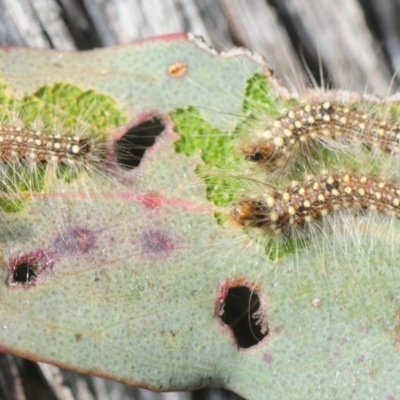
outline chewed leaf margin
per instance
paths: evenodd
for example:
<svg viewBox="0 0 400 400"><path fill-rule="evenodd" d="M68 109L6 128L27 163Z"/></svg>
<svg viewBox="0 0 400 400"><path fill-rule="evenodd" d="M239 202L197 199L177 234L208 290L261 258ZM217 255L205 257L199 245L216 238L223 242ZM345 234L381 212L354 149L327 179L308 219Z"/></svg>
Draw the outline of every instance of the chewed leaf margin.
<svg viewBox="0 0 400 400"><path fill-rule="evenodd" d="M201 110L194 107L180 108L170 114L175 126L176 131L181 137L175 143L176 152L191 156L195 154L199 154L204 164L197 166L196 171L206 184L207 199L217 206L229 209L235 201L241 197L244 191L252 190L255 185L259 187L259 182L253 182L252 173L249 169L249 166L240 153L237 143L250 135L249 134L260 126L266 118L272 118L278 116L283 107L294 104L293 100L285 102L274 93L265 75L255 74L248 79L242 105L242 114L235 129L230 132L224 132L213 126L202 117ZM306 240L298 241L286 238L283 246L274 239L266 239L257 235L247 232L251 236L257 241L262 243L265 248L266 255L273 261L293 253L299 248L306 247L310 242ZM225 225L229 216L225 213L217 213L215 216L218 224ZM243 171L250 172L243 174Z"/></svg>

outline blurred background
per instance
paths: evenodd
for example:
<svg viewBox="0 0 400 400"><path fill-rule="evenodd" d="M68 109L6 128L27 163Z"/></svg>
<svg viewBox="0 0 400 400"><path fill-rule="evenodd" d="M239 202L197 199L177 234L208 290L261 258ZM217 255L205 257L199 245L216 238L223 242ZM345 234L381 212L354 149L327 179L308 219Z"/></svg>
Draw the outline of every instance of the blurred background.
<svg viewBox="0 0 400 400"><path fill-rule="evenodd" d="M262 54L289 89L300 90L312 86L343 89L385 97L398 91L400 80L398 74L400 67L400 0L171 0L0 0L0 46L18 46L67 50L85 50L124 43L147 37L175 32L188 31L204 37L205 41L219 51L241 46ZM220 400L239 400L238 396L224 390L204 389L189 393L154 393L98 378L81 375L50 366L36 363L0 353L0 399L9 400L49 399L54 400Z"/></svg>

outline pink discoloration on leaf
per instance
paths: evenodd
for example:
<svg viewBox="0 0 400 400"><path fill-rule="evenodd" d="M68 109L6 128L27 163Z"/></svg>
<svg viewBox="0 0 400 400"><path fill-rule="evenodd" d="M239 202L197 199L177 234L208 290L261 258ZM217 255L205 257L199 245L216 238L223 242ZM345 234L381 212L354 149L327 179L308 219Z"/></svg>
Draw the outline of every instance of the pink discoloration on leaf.
<svg viewBox="0 0 400 400"><path fill-rule="evenodd" d="M176 207L188 212L199 213L209 213L220 211L213 204L205 202L201 203L201 204L177 198L170 198L157 193L158 192L151 192L141 196L135 196L135 199L141 203L147 208L154 210L167 207L172 206ZM131 198L131 195L127 195L128 198Z"/></svg>
<svg viewBox="0 0 400 400"><path fill-rule="evenodd" d="M338 339L338 343L342 346L346 345L348 342L349 341L348 338L343 337Z"/></svg>
<svg viewBox="0 0 400 400"><path fill-rule="evenodd" d="M56 196L59 199L75 201L85 201L89 202L98 201L110 201L108 202L119 201L136 202L141 204L147 208L154 210L167 207L173 206L188 212L206 214L217 212L221 212L221 208L217 207L211 203L205 201L201 203L174 197L169 197L155 191L141 194L137 194L130 191L122 191L113 193L107 192L101 192L100 188L97 193L89 193L82 191L74 191L59 193L32 193L31 196L36 199L51 199ZM19 196L15 195L16 200L21 197Z"/></svg>
<svg viewBox="0 0 400 400"><path fill-rule="evenodd" d="M12 287L16 286L29 287L37 284L46 278L50 278L55 269L56 263L63 259L70 257L84 256L90 254L96 247L98 239L102 231L96 231L79 226L75 226L64 231L59 234L50 245L24 253L19 253L11 257L8 262L8 272L6 280L7 284Z"/></svg>
<svg viewBox="0 0 400 400"><path fill-rule="evenodd" d="M58 256L71 255L77 256L89 253L95 246L98 238L98 234L92 230L86 228L80 227L75 227L59 234L53 243L52 246Z"/></svg>
<svg viewBox="0 0 400 400"><path fill-rule="evenodd" d="M268 365L272 365L273 361L273 355L270 353L267 352L263 353L263 362Z"/></svg>
<svg viewBox="0 0 400 400"><path fill-rule="evenodd" d="M141 247L143 254L153 256L166 256L174 250L176 246L175 241L171 235L167 230L163 229L149 229L142 233L140 237Z"/></svg>
<svg viewBox="0 0 400 400"><path fill-rule="evenodd" d="M365 363L366 357L365 355L359 355L361 356L357 357L357 363L361 364Z"/></svg>

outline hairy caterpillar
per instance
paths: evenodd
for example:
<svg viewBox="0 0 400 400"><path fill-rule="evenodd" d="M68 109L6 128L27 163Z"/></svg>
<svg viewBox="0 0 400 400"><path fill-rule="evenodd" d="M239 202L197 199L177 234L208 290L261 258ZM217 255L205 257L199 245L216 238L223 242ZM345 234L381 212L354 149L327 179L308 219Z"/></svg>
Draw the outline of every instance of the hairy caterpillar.
<svg viewBox="0 0 400 400"><path fill-rule="evenodd" d="M15 163L24 160L29 163L32 163L45 161L49 163L63 163L69 165L78 165L95 160L101 159L102 155L94 145L94 141L90 137L86 137L73 134L48 133L40 130L35 130L24 127L2 124L0 127L0 158L1 162Z"/></svg>
<svg viewBox="0 0 400 400"><path fill-rule="evenodd" d="M95 133L88 129L84 130L53 126L36 121L35 125L21 121L16 122L12 121L5 121L0 124L0 206L4 211L21 211L26 198L41 192L46 192L50 185L56 181L68 183L75 181L81 171L97 171L97 173L104 174L104 163L106 159L106 136ZM55 177L59 178L54 182Z"/></svg>
<svg viewBox="0 0 400 400"><path fill-rule="evenodd" d="M331 140L364 145L373 148L394 153L400 152L400 127L395 124L376 118L345 106L328 102L320 104L308 105L295 108L285 113L279 117L248 143L242 146L242 152L246 160L255 161L270 171L285 167L295 156L299 152L306 151L306 147L325 140Z"/></svg>
<svg viewBox="0 0 400 400"><path fill-rule="evenodd" d="M7 212L22 211L26 200L39 193L52 193L52 197L61 191L78 190L87 196L90 183L87 179L79 179L81 173L90 173L90 177L99 177L114 185L118 180L115 175L121 171L116 167L117 161L111 143L111 133L118 127L126 125L126 116L116 106L115 99L91 90L85 91L69 84L60 83L53 86L44 86L33 93L22 98L9 98L5 86L0 86L0 95L2 99L0 105L0 208ZM102 191L105 185L96 183L92 189Z"/></svg>
<svg viewBox="0 0 400 400"><path fill-rule="evenodd" d="M292 228L301 227L319 220L326 216L338 211L349 209L355 210L364 209L374 210L378 213L386 214L400 218L400 185L359 173L351 174L343 172L337 172L332 174L326 173L319 176L306 178L303 182L294 182L291 186L268 193L261 197L244 199L231 211L232 218L241 225L255 227L278 234L287 232Z"/></svg>

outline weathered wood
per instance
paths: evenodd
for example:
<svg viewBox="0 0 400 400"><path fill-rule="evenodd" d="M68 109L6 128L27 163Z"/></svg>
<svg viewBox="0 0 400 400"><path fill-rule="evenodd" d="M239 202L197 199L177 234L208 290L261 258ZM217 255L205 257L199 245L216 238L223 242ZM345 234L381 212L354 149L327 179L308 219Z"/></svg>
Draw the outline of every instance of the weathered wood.
<svg viewBox="0 0 400 400"><path fill-rule="evenodd" d="M85 49L127 42L138 38L180 31L191 31L204 37L207 43L219 49L227 49L236 44L244 46L263 54L288 85L300 89L305 86L306 76L311 71L315 79L336 87L383 95L397 89L397 81L392 81L393 74L400 66L399 5L395 0L372 1L368 0L319 0L317 4L312 0L217 0L143 0L0 0L0 45L10 45L40 47L54 47L60 49Z"/></svg>
<svg viewBox="0 0 400 400"><path fill-rule="evenodd" d="M230 30L239 44L254 51L264 55L270 65L279 75L289 88L295 88L304 87L307 80L300 62L292 45L289 35L279 19L277 14L274 9L267 4L264 0L241 0L233 2L228 0L221 0L226 18L229 23Z"/></svg>
<svg viewBox="0 0 400 400"><path fill-rule="evenodd" d="M357 0L319 0L317 4L314 0L287 0L282 2L277 0L276 5L280 13L288 22L301 39L299 43L305 55L315 65L321 64L328 72L328 78L336 87L383 95L387 93L392 75L391 70L381 49L369 30L366 21L362 8Z"/></svg>

